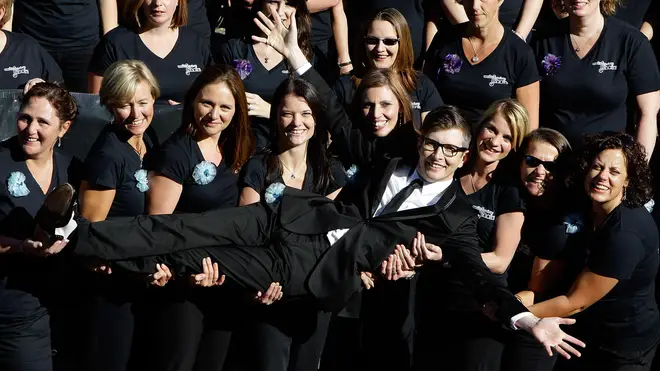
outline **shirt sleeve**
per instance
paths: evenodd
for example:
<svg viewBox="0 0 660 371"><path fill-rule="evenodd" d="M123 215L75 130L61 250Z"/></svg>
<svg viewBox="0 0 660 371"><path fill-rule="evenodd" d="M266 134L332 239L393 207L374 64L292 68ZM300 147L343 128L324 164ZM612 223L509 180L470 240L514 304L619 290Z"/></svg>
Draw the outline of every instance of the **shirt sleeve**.
<svg viewBox="0 0 660 371"><path fill-rule="evenodd" d="M592 246L587 263L588 268L593 272L600 275L613 278L620 280L629 279L637 266L644 258L645 254L645 248L640 238L635 233L620 231L612 231L596 238Z"/></svg>
<svg viewBox="0 0 660 371"><path fill-rule="evenodd" d="M97 45L94 50L89 66L88 70L89 72L97 75L102 76L105 71L110 65L118 60L116 49L114 43L106 37L103 37Z"/></svg>
<svg viewBox="0 0 660 371"><path fill-rule="evenodd" d="M222 63L232 66L233 62L236 58L229 42L227 42L222 44L219 48L219 52L217 56L220 60L219 62Z"/></svg>
<svg viewBox="0 0 660 371"><path fill-rule="evenodd" d="M112 152L112 149L102 149L102 150L87 157L85 164L85 172L84 179L91 185L108 189L117 189L121 183L121 170L123 166L123 160Z"/></svg>
<svg viewBox="0 0 660 371"><path fill-rule="evenodd" d="M343 167L339 161L332 159L330 161L330 169L333 179L328 188L326 195L328 195L345 186L347 180L346 173Z"/></svg>
<svg viewBox="0 0 660 371"><path fill-rule="evenodd" d="M497 204L496 216L508 213L517 212L524 212L526 208L523 198L521 197L519 189L516 187L506 185L508 186L503 186L498 195Z"/></svg>
<svg viewBox="0 0 660 371"><path fill-rule="evenodd" d="M547 224L534 231L534 234L531 241L526 241L533 254L541 259L552 260L560 259L568 244L569 239L571 238L569 234L566 233L566 227L562 224Z"/></svg>
<svg viewBox="0 0 660 371"><path fill-rule="evenodd" d="M630 92L635 96L644 94L655 91L660 90L660 73L658 69L658 64L650 43L645 37L640 36L637 47L630 50L628 57L628 68L626 72L626 76Z"/></svg>
<svg viewBox="0 0 660 371"><path fill-rule="evenodd" d="M49 53L44 50L40 48L40 52L42 61L42 79L49 82L57 82L55 83L63 82L63 77L61 69Z"/></svg>
<svg viewBox="0 0 660 371"><path fill-rule="evenodd" d="M534 50L521 40L514 40L524 45L519 46L522 50L518 55L516 63L516 74L517 78L515 84L515 88L524 87L540 80L538 69L535 59ZM519 37L514 34L507 36L517 38Z"/></svg>
<svg viewBox="0 0 660 371"><path fill-rule="evenodd" d="M254 189L257 193L261 194L265 184L266 170L265 161L263 157L254 157L249 159L241 171L239 182L239 188L242 189L247 187Z"/></svg>
<svg viewBox="0 0 660 371"><path fill-rule="evenodd" d="M421 107L421 112L428 112L439 106L443 105L444 103L440 95L432 81L425 75L420 75L418 81L418 90Z"/></svg>
<svg viewBox="0 0 660 371"><path fill-rule="evenodd" d="M170 179L179 184L183 184L190 175L192 171L190 164L189 157L183 149L177 145L169 144L160 149L157 154L150 163L150 169Z"/></svg>

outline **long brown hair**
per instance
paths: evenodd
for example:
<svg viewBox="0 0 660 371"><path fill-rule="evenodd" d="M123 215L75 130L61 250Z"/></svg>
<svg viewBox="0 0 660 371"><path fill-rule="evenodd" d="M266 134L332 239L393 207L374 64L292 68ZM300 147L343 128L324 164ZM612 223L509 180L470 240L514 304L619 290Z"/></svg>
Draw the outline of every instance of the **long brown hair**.
<svg viewBox="0 0 660 371"><path fill-rule="evenodd" d="M199 128L194 116L195 99L201 90L207 85L219 83L224 83L232 93L235 101L235 110L234 115L229 125L223 132L218 143L222 155L228 157L231 161L231 167L233 171L238 171L244 165L255 150L255 143L252 133L248 116L246 95L243 83L240 77L233 67L226 65L212 65L204 69L191 85L185 96L183 104L182 121L179 132L194 136Z"/></svg>
<svg viewBox="0 0 660 371"><path fill-rule="evenodd" d="M403 85L406 91L410 93L416 89L417 81L417 76L413 67L414 61L414 53L411 35L409 26L404 16L397 10L393 8L386 8L377 12L369 21L364 24L362 32L362 38L366 37L371 24L376 21L384 21L390 23L394 28L399 39L399 49L394 64L390 68L399 74ZM356 73L353 78L354 83L356 86L360 85L361 77L374 66L368 65L367 60L368 57L365 49L364 42L356 43L357 48L355 52L356 57Z"/></svg>
<svg viewBox="0 0 660 371"><path fill-rule="evenodd" d="M362 106L363 98L369 88L388 87L395 96L399 104L400 124L404 124L409 123L412 119L412 110L409 95L403 85L399 74L390 69L372 69L364 75L353 99L352 106L352 111L353 117L363 117Z"/></svg>

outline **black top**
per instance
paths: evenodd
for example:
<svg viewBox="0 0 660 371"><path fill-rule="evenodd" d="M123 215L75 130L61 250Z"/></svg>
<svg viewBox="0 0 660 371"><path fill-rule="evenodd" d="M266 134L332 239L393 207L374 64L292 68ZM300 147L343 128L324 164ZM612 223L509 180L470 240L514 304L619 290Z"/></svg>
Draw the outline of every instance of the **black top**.
<svg viewBox="0 0 660 371"><path fill-rule="evenodd" d="M96 0L17 0L14 7L13 24L13 30L33 37L48 51L56 52L85 49L91 49L98 43L101 32L100 15Z"/></svg>
<svg viewBox="0 0 660 371"><path fill-rule="evenodd" d="M615 17L629 24L635 28L640 29L644 21L647 12L651 4L652 0L631 0L618 5L614 16Z"/></svg>
<svg viewBox="0 0 660 371"><path fill-rule="evenodd" d="M224 155L219 166L205 160L199 146L192 136L177 132L166 141L150 163L150 169L182 185L182 191L174 212L189 213L198 213L210 210L237 206L239 196L238 175L231 170L231 159ZM211 169L211 173L204 175L204 169ZM215 169L215 175L212 174Z"/></svg>
<svg viewBox="0 0 660 371"><path fill-rule="evenodd" d="M46 81L53 82L60 82L63 80L61 70L49 53L37 42L32 38L23 34L10 32L2 30L6 36L7 42L4 48L0 53L0 89L22 89L25 84L30 80L34 78L40 78Z"/></svg>
<svg viewBox="0 0 660 371"><path fill-rule="evenodd" d="M34 224L33 218L45 200L45 195L29 171L16 136L0 144L0 166L3 181L0 187L0 234L21 240L33 236ZM21 254L0 257L0 315L19 316L31 316L44 313L42 296L49 291L45 283L51 283L57 276L49 275L54 267L51 260L31 259ZM78 187L81 163L60 152L54 151L54 169L49 188L49 192L57 186L68 182Z"/></svg>
<svg viewBox="0 0 660 371"><path fill-rule="evenodd" d="M332 21L332 14L331 10L326 10L320 12L311 14L311 42L324 52L324 54L328 54L328 49L329 47L328 42L333 38Z"/></svg>
<svg viewBox="0 0 660 371"><path fill-rule="evenodd" d="M146 213L146 191L148 187L144 187L146 172L142 165L142 161L134 149L127 141L130 137L129 133L117 124L109 124L101 133L86 158L84 179L91 185L103 189L115 189L116 193L107 218L123 216L136 216ZM144 139L147 149L147 154L152 148L152 143L146 135Z"/></svg>
<svg viewBox="0 0 660 371"><path fill-rule="evenodd" d="M443 105L443 101L433 83L426 75L416 72L417 78L417 85L415 90L410 93L410 97L414 116L412 121L416 123L416 127L420 128L422 122L421 117L421 113L428 112L437 107ZM347 112L351 112L352 104L357 87L351 75L342 75L335 83L333 88L337 96L344 106Z"/></svg>
<svg viewBox="0 0 660 371"><path fill-rule="evenodd" d="M523 0L504 0L499 10L499 19L502 24L507 28L514 29L517 25L519 21L522 10L523 4Z"/></svg>
<svg viewBox="0 0 660 371"><path fill-rule="evenodd" d="M118 27L107 33L95 49L89 68L89 72L102 76L106 69L113 63L120 60L134 59L143 61L157 79L160 87L161 95L158 100L164 102L169 99L182 103L186 91L194 80L204 68L212 63L208 42L197 33L187 28L180 28L178 39L174 47L165 58L161 58L152 52L135 32L122 27Z"/></svg>
<svg viewBox="0 0 660 371"><path fill-rule="evenodd" d="M659 265L658 248L659 244L657 228L650 214L643 207L632 209L621 205L611 212L604 224L593 233L589 247L589 256L585 264L589 270L599 275L617 279L618 283L605 297L577 316L577 326L585 333L581 339L589 341L592 347L598 346L617 351L639 351L646 350L656 343L660 334L660 320L655 299L655 278Z"/></svg>
<svg viewBox="0 0 660 371"><path fill-rule="evenodd" d="M211 34L211 28L207 14L205 0L187 0L188 12L188 20L187 27L195 31L202 36L205 40L209 41Z"/></svg>
<svg viewBox="0 0 660 371"><path fill-rule="evenodd" d="M515 97L516 89L538 81L539 77L532 49L509 29L505 28L503 37L499 44L490 55L475 65L471 65L465 55L461 40L467 29L468 22L451 27L451 32L436 34L426 56L425 73L435 82L439 92L446 104L454 105L463 110L472 124L476 125L486 109L496 100L501 99Z"/></svg>
<svg viewBox="0 0 660 371"><path fill-rule="evenodd" d="M266 179L267 173L267 155L263 152L252 157L246 164L241 171L239 186L241 189L247 187L251 188L262 196L268 186ZM324 195L328 195L343 187L346 183L346 174L340 163L331 159L330 168L333 178L324 192L320 192ZM302 190L310 192L313 192L313 180L312 167L308 165L305 175ZM280 175L277 180L278 182L285 183Z"/></svg>
<svg viewBox="0 0 660 371"><path fill-rule="evenodd" d="M658 70L657 63L649 42L641 32L615 18L606 18L603 31L593 47L581 61L574 52L569 35L569 21L562 22L555 32L540 39L536 45L536 58L542 75L540 121L544 125L562 132L574 144L580 142L583 134L607 131L625 131L627 122L627 109L626 100L629 95L635 96L655 91L660 89L660 74Z"/></svg>

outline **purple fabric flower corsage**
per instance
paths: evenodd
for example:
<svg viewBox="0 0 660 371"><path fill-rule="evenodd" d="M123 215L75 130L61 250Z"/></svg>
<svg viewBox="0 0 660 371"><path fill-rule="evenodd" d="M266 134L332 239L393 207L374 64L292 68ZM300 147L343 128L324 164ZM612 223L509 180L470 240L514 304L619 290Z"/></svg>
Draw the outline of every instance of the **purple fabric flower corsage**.
<svg viewBox="0 0 660 371"><path fill-rule="evenodd" d="M445 56L442 69L449 74L454 74L460 72L463 63L460 57L456 54L449 54Z"/></svg>
<svg viewBox="0 0 660 371"><path fill-rule="evenodd" d="M246 78L250 75L252 71L252 67L251 63L247 60L243 59L237 59L233 61L233 65L242 80Z"/></svg>
<svg viewBox="0 0 660 371"><path fill-rule="evenodd" d="M561 57L557 56L553 54L547 54L542 61L542 66L545 72L545 76L552 76L558 71L561 66Z"/></svg>

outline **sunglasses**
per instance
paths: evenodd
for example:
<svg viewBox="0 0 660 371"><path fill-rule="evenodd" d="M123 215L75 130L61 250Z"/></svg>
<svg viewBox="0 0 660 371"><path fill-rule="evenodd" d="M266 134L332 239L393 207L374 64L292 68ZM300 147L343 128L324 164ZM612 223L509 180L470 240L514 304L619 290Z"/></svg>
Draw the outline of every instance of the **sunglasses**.
<svg viewBox="0 0 660 371"><path fill-rule="evenodd" d="M441 148L443 155L447 157L455 157L458 153L467 151L469 148L459 147L449 144L443 144L429 138L423 138L423 148L425 151L434 152L434 153L440 148Z"/></svg>
<svg viewBox="0 0 660 371"><path fill-rule="evenodd" d="M364 38L364 40L365 44L370 45L378 45L381 41L384 45L389 46L394 46L398 44L400 40L399 38L380 38L368 36Z"/></svg>
<svg viewBox="0 0 660 371"><path fill-rule="evenodd" d="M539 167L537 166L543 165L546 170L550 172L554 172L556 169L557 165L555 161L543 161L533 156L529 155L528 155L524 157L524 161L527 166L534 168Z"/></svg>

